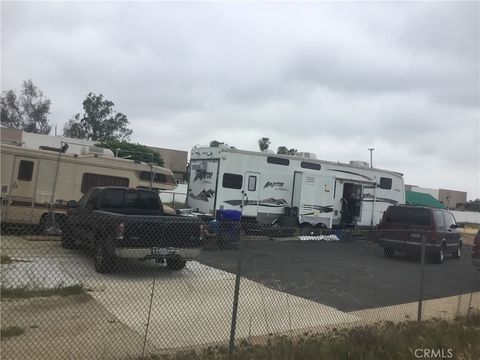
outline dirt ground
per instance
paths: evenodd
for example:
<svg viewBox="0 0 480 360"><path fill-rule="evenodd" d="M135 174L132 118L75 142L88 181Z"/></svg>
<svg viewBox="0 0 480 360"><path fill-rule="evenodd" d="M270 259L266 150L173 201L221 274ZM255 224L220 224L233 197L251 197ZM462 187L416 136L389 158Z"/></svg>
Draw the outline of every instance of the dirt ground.
<svg viewBox="0 0 480 360"><path fill-rule="evenodd" d="M47 297L23 299L1 299L1 321L2 327L15 326L25 329L25 334L9 338L2 338L0 357L5 360L17 359L111 359L132 358L140 355L143 347L143 337L139 334L120 322L87 294L82 294L66 297ZM147 343L147 351L153 351L151 345Z"/></svg>

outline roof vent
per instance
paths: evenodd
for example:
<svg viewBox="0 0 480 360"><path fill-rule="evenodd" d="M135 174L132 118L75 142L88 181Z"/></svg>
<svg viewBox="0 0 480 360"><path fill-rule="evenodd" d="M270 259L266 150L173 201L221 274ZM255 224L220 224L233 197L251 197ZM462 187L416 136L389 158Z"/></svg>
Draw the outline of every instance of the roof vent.
<svg viewBox="0 0 480 360"><path fill-rule="evenodd" d="M312 159L317 159L317 158L316 154L309 152L297 152L295 155L299 157L302 157Z"/></svg>
<svg viewBox="0 0 480 360"><path fill-rule="evenodd" d="M352 161L351 161L348 163L352 166L361 167L368 167L366 168L370 167L369 163L364 161L354 160Z"/></svg>

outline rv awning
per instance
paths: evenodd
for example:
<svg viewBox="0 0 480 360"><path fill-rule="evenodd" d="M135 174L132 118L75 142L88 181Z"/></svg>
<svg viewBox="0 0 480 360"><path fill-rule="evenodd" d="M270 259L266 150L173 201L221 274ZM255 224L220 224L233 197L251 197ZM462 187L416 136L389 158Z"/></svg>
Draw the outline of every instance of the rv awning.
<svg viewBox="0 0 480 360"><path fill-rule="evenodd" d="M445 209L445 206L431 195L429 194L418 192L411 191L407 191L405 192L406 198L406 203L409 205L422 206L436 208Z"/></svg>

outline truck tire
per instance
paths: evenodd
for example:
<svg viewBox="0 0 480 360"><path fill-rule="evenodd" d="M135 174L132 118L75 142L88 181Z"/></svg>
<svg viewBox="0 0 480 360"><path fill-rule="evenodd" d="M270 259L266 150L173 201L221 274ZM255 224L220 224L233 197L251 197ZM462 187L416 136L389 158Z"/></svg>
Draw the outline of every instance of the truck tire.
<svg viewBox="0 0 480 360"><path fill-rule="evenodd" d="M387 248L383 248L385 257L390 257L388 258L394 257L395 253L395 249L386 247Z"/></svg>
<svg viewBox="0 0 480 360"><path fill-rule="evenodd" d="M73 249L75 246L75 242L74 242L72 234L65 228L62 232L61 242L61 246L66 249Z"/></svg>
<svg viewBox="0 0 480 360"><path fill-rule="evenodd" d="M95 249L94 256L94 263L96 272L101 273L107 273L111 272L114 266L115 258L115 257L107 253L106 249L102 246L97 244Z"/></svg>
<svg viewBox="0 0 480 360"><path fill-rule="evenodd" d="M170 258L172 259L166 259L167 264L167 268L170 270L178 271L184 269L186 265L186 261L181 259Z"/></svg>

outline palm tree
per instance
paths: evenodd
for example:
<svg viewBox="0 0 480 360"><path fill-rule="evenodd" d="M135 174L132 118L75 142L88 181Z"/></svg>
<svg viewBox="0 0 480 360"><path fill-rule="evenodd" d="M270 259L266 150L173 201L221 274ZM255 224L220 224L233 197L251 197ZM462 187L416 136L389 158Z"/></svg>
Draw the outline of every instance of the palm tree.
<svg viewBox="0 0 480 360"><path fill-rule="evenodd" d="M268 137L262 137L262 138L258 140L258 144L261 152L267 150L271 142L270 141Z"/></svg>

